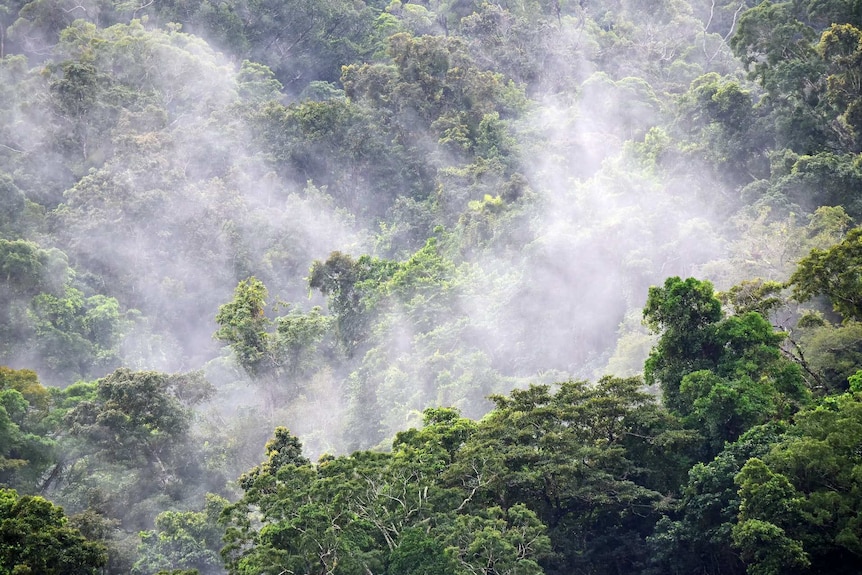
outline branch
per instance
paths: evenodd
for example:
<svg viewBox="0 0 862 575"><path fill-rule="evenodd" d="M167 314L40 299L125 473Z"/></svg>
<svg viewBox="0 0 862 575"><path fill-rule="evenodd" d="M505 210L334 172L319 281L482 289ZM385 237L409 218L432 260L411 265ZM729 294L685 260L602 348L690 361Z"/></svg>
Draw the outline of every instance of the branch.
<svg viewBox="0 0 862 575"><path fill-rule="evenodd" d="M488 482L483 483L482 479L482 475L474 463L471 466L475 474L476 482L468 496L466 497L455 511L456 513L461 511L472 499L478 491L481 488L488 484Z"/></svg>
<svg viewBox="0 0 862 575"><path fill-rule="evenodd" d="M153 4L155 0L151 0L145 4L141 5L134 9L132 13L134 17L137 13L137 12L146 8Z"/></svg>
<svg viewBox="0 0 862 575"><path fill-rule="evenodd" d="M782 353L787 357L802 367L814 380L817 384L817 387L808 385L813 389L825 389L825 385L819 375L811 369L808 363L805 359L801 348L797 342L791 338L789 332L786 340L792 345L796 351L797 355L788 350L781 348Z"/></svg>
<svg viewBox="0 0 862 575"><path fill-rule="evenodd" d="M726 36L725 34L724 41L726 42L733 33L734 32L738 17L741 12L745 6L745 2L741 2L734 14L730 30L728 32Z"/></svg>
<svg viewBox="0 0 862 575"><path fill-rule="evenodd" d="M715 4L715 0L712 0L710 10L709 17L703 28L704 33L706 33L710 26L714 15ZM705 45L704 48L705 50Z"/></svg>
<svg viewBox="0 0 862 575"><path fill-rule="evenodd" d="M0 144L0 147L16 153L23 154L27 153L26 151L17 149L10 146L4 144Z"/></svg>
<svg viewBox="0 0 862 575"><path fill-rule="evenodd" d="M53 468L49 475L42 483L39 489L39 493L44 495L52 482L59 476L62 470L64 465L64 461L59 461Z"/></svg>
<svg viewBox="0 0 862 575"><path fill-rule="evenodd" d="M715 0L713 0L710 9L710 14L707 22L703 28L703 51L708 63L711 63L719 53L722 47L726 45L730 37L733 33L740 13L745 7L745 2L741 2L734 13L732 22L729 30L726 35L722 38L722 42L716 50L711 56L707 52L706 40L708 28L711 24L713 18L715 5Z"/></svg>

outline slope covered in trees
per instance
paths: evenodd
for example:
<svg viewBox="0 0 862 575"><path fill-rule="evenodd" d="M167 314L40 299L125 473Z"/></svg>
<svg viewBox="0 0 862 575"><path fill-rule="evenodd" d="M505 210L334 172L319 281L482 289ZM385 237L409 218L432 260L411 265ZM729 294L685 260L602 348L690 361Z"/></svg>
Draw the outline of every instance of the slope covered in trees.
<svg viewBox="0 0 862 575"><path fill-rule="evenodd" d="M569 574L574 573L855 573L862 562L859 472L862 324L862 11L855 1L428 0L0 1L0 487L1 571L93 573Z"/></svg>

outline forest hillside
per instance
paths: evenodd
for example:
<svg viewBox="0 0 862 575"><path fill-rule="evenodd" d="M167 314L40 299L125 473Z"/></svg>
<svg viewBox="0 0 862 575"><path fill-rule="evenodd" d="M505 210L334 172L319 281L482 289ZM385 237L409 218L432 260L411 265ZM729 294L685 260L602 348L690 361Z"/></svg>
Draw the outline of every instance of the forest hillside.
<svg viewBox="0 0 862 575"><path fill-rule="evenodd" d="M426 0L0 0L0 574L299 575L856 574L862 570L862 5L859 0Z"/></svg>

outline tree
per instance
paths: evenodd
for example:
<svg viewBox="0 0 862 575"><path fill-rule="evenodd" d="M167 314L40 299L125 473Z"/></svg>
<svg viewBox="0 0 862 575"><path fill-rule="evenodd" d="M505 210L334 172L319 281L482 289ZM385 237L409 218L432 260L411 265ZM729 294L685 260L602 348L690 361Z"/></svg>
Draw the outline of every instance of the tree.
<svg viewBox="0 0 862 575"><path fill-rule="evenodd" d="M227 527L223 555L230 574L279 573L286 569L295 572L330 572L356 574L378 569L381 549L377 548L373 525L359 517L351 504L353 491L363 484L355 473L357 460L352 458L329 459L314 467L302 454L300 441L283 428L276 428L274 437L266 446L267 460L242 476L238 482L245 493L237 503L226 508L224 514ZM259 512L260 522L253 520Z"/></svg>
<svg viewBox="0 0 862 575"><path fill-rule="evenodd" d="M653 575L700 572L706 575L742 575L746 570L732 537L732 530L738 521L740 500L738 486L733 480L749 459L766 455L786 430L786 425L779 422L771 422L764 425L754 427L742 435L736 442L728 444L712 461L696 464L689 470L687 483L683 486L679 499L671 503L671 507L657 523L654 531L648 540L650 556L645 574Z"/></svg>
<svg viewBox="0 0 862 575"><path fill-rule="evenodd" d="M663 287L650 287L643 314L645 322L650 329L661 334L659 341L650 353L644 368L645 380L648 385L660 384L665 404L671 410L682 410L684 405L679 395L679 387L685 374L714 366L721 351L715 339L715 325L720 321L722 314L720 301L713 296L712 283L689 278L684 281L677 277L667 279Z"/></svg>
<svg viewBox="0 0 862 575"><path fill-rule="evenodd" d="M828 63L826 99L835 107L837 113L836 130L844 149L852 153L859 153L862 149L862 75L859 71L862 66L862 30L850 24L839 24L833 22L830 28L823 33L817 46L818 53Z"/></svg>
<svg viewBox="0 0 862 575"><path fill-rule="evenodd" d="M780 345L785 335L776 331L764 317L754 311L723 318L720 301L713 295L711 283L692 279L668 278L663 288L651 287L644 311L645 323L661 335L644 366L646 382L660 384L664 401L668 408L682 416L688 425L704 434L708 441L707 454L711 457L721 450L725 441L733 441L752 426L776 417L788 417L808 400L808 392L799 366L783 356Z"/></svg>
<svg viewBox="0 0 862 575"><path fill-rule="evenodd" d="M233 0L216 5L205 2L185 2L173 1L157 6L157 14L164 21L181 23L193 33L213 38L215 44L228 49L240 59L245 58L269 66L279 80L292 94L298 94L311 82L316 80L331 81L337 80L340 67L367 56L375 47L377 40L372 29L376 11L363 2L356 3L334 0L315 2L304 0L292 0L288 2L274 2L270 0Z"/></svg>
<svg viewBox="0 0 862 575"><path fill-rule="evenodd" d="M28 354L32 362L44 370L51 381L63 382L62 377L79 379L97 376L120 366L120 349L123 339L133 324L134 311L121 310L119 303L115 298L99 294L86 297L81 290L67 285L61 295L42 293L33 298L27 313L35 332L31 341L32 348Z"/></svg>
<svg viewBox="0 0 862 575"><path fill-rule="evenodd" d="M214 337L229 344L237 358L238 364L254 378L272 372L275 366L275 360L272 356L272 349L269 343L271 336L268 332L270 321L265 314L266 300L268 293L262 282L253 276L240 282L235 289L233 301L220 306L216 320L220 327Z"/></svg>
<svg viewBox="0 0 862 575"><path fill-rule="evenodd" d="M193 446L191 441L192 407L210 397L213 389L200 372L172 375L156 372L135 372L123 367L84 390L81 386L69 388L76 399L63 417L63 426L69 431L63 444L66 451L63 472L52 492L80 511L90 507L108 517L120 519L122 528L131 530L150 529L157 512L154 501L164 499L177 504L211 490L222 489L224 478L218 474L206 473L201 462L190 454Z"/></svg>
<svg viewBox="0 0 862 575"><path fill-rule="evenodd" d="M810 566L810 561L800 542L788 536L785 529L800 522L799 495L786 477L771 471L760 459L752 458L745 465L735 479L740 486L740 509L739 522L732 530L734 544L741 550L743 558L749 565L748 572L757 575L777 575Z"/></svg>
<svg viewBox="0 0 862 575"><path fill-rule="evenodd" d="M544 571L536 560L551 550L551 544L545 527L533 511L524 504L519 503L504 511L498 507L490 508L480 515L461 515L456 518L446 555L456 561L463 573L482 573L486 575L543 575Z"/></svg>
<svg viewBox="0 0 862 575"><path fill-rule="evenodd" d="M46 431L50 405L49 392L40 384L35 372L27 369L16 370L0 365L0 484L12 486L27 492L34 492L39 487L38 482L42 474L55 460L55 442L47 436Z"/></svg>
<svg viewBox="0 0 862 575"><path fill-rule="evenodd" d="M55 460L55 441L45 436L46 426L43 420L47 418L49 407L49 393L39 382L35 372L28 370L16 370L0 365L0 484L14 487L29 492L36 492L41 475Z"/></svg>
<svg viewBox="0 0 862 575"><path fill-rule="evenodd" d="M328 572L337 575L359 575L371 572L395 575L429 575L481 573L494 574L542 574L537 562L550 548L544 524L526 505L466 509L474 493L444 483L448 462L455 460L477 424L463 419L452 409L431 409L425 412L425 428L407 430L396 437L390 453L360 451L341 457L325 456L314 466L302 455L300 442L284 428L277 428L273 439L267 445L268 460L242 476L239 483L245 494L237 503L226 508L223 518L228 528L223 555L231 573Z"/></svg>
<svg viewBox="0 0 862 575"><path fill-rule="evenodd" d="M25 195L16 185L10 176L0 171L0 238L4 238L19 235L23 230L27 215L25 211L27 205Z"/></svg>
<svg viewBox="0 0 862 575"><path fill-rule="evenodd" d="M676 124L687 136L686 155L695 154L708 162L717 177L734 186L750 182L753 178L762 177L768 168L765 153L769 144L769 132L761 126L754 107L755 103L751 93L734 80L720 77L717 73L711 73L695 79L679 101Z"/></svg>
<svg viewBox="0 0 862 575"><path fill-rule="evenodd" d="M69 271L67 257L58 249L42 249L37 244L23 240L10 240L0 239L0 279L3 290L3 298L7 303L10 298L25 296L33 296L42 292L55 293L67 280Z"/></svg>
<svg viewBox="0 0 862 575"><path fill-rule="evenodd" d="M353 355L359 347L365 343L373 304L372 296L378 285L390 277L399 267L397 262L375 259L365 255L355 261L351 256L338 252L333 252L325 262L314 261L308 274L308 286L312 289L317 289L328 298L329 309L336 316L336 327L339 340L349 356Z"/></svg>
<svg viewBox="0 0 862 575"><path fill-rule="evenodd" d="M437 538L420 527L413 527L405 530L402 534L399 544L390 554L387 575L449 575L456 572L458 567L451 554L447 554L443 543Z"/></svg>
<svg viewBox="0 0 862 575"><path fill-rule="evenodd" d="M645 538L652 530L662 495L650 487L675 489L679 471L688 467L674 458L685 460L691 445L691 437L680 437L672 422L658 414L651 396L638 390L642 383L638 378L621 379L606 376L594 386L582 381L562 382L554 394L547 385L513 391L509 397L495 396L496 409L486 416L458 453L445 475L446 484L459 487L464 494L460 507L467 512L481 515L490 508L512 509L517 503L526 506L546 525L554 553L541 562L551 572L626 573L638 568L646 558ZM639 464L644 461L656 462L649 468L665 469L667 476L658 477Z"/></svg>
<svg viewBox="0 0 862 575"><path fill-rule="evenodd" d="M232 302L221 305L215 321L221 326L215 334L216 338L229 344L237 361L255 383L261 384L267 395L268 409L276 408L284 396L291 398L297 396L305 378L309 376L320 359L316 356L326 335L330 332L332 323L329 317L322 314L318 306L305 313L295 310L272 321L266 314L267 289L261 281L253 276L237 284Z"/></svg>
<svg viewBox="0 0 862 575"><path fill-rule="evenodd" d="M735 479L739 487L740 507L739 522L733 532L734 540L751 566L749 572L770 573L788 573L810 566L811 572L852 573L862 556L858 512L860 501L857 446L862 433L862 402L857 392L823 398L815 405L797 414L785 435L762 457L749 460Z"/></svg>
<svg viewBox="0 0 862 575"><path fill-rule="evenodd" d="M791 149L799 153L809 154L830 149L836 140L827 119L832 114L826 107L823 97L826 65L816 52L815 46L819 31L799 19L800 15L794 2L764 2L742 14L737 31L729 42L733 52L749 70L749 77L758 80L767 92L762 104L775 135L778 147Z"/></svg>
<svg viewBox="0 0 862 575"><path fill-rule="evenodd" d="M786 213L797 214L815 210L825 206L836 206L841 207L851 216L857 219L862 212L862 201L849 191L862 184L862 166L857 160L856 154L841 154L830 151L821 151L813 154L801 155L786 150L772 157L772 172L767 187L755 196L745 191L744 195L757 197L757 204L771 207L777 215ZM751 186L758 186L757 181Z"/></svg>
<svg viewBox="0 0 862 575"><path fill-rule="evenodd" d="M0 569L5 573L59 575L96 575L107 562L105 550L101 545L85 539L78 530L70 527L62 509L41 497L31 496L20 496L13 490L0 488Z"/></svg>
<svg viewBox="0 0 862 575"><path fill-rule="evenodd" d="M862 279L858 271L862 265L862 228L856 228L849 231L842 241L828 249L813 249L810 254L799 262L797 269L790 278L789 284L793 289L793 298L803 302L821 294L828 297L835 311L847 319L862 320Z"/></svg>
<svg viewBox="0 0 862 575"><path fill-rule="evenodd" d="M221 512L228 505L228 501L215 495L207 495L204 509L199 512L164 511L156 517L154 530L142 532L138 560L134 566L133 573L149 574L160 570L185 569L203 573L210 573L222 567L219 551L221 547L224 528L218 521Z"/></svg>

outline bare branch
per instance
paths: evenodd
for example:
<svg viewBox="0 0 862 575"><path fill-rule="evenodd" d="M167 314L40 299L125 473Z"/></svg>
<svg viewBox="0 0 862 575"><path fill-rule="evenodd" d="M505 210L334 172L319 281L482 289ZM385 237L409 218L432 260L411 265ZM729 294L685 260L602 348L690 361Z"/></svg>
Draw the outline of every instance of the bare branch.
<svg viewBox="0 0 862 575"><path fill-rule="evenodd" d="M17 149L10 146L4 144L0 144L0 147L16 153L23 154L27 153L26 151Z"/></svg>

